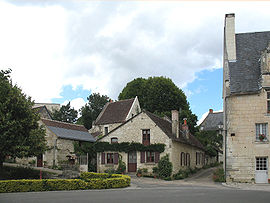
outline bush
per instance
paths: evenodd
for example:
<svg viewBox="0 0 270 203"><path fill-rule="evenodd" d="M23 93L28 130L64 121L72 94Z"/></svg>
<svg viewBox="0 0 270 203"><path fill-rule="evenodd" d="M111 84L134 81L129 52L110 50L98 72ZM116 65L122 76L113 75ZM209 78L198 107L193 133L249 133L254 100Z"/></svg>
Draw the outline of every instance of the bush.
<svg viewBox="0 0 270 203"><path fill-rule="evenodd" d="M125 173L126 169L126 166L125 162L122 161L122 157L121 159L120 157L118 167L116 171L116 173L121 174Z"/></svg>
<svg viewBox="0 0 270 203"><path fill-rule="evenodd" d="M173 177L175 180L178 180L186 178L190 175L189 174L186 170L181 170L181 169L177 172L179 173L174 174Z"/></svg>
<svg viewBox="0 0 270 203"><path fill-rule="evenodd" d="M215 170L213 174L213 180L216 182L225 182L225 174L223 168L219 168Z"/></svg>
<svg viewBox="0 0 270 203"><path fill-rule="evenodd" d="M130 176L114 174L113 175L102 173L102 174L87 172L81 174L81 179L56 179L34 180L10 180L0 181L0 193L7 192L20 192L41 191L45 191L66 190L71 190L94 189L120 188L130 186Z"/></svg>
<svg viewBox="0 0 270 203"><path fill-rule="evenodd" d="M153 173L154 174L158 174L158 167L153 167L152 171Z"/></svg>
<svg viewBox="0 0 270 203"><path fill-rule="evenodd" d="M106 169L105 172L105 173L112 174L116 174L116 170L113 168L108 168L110 169Z"/></svg>
<svg viewBox="0 0 270 203"><path fill-rule="evenodd" d="M0 180L5 180L22 179L39 179L40 177L40 172L39 170L35 170L31 168L19 167L15 167L3 166L2 170L1 168L0 171ZM47 172L42 172L42 173L43 178L47 178L51 175Z"/></svg>
<svg viewBox="0 0 270 203"><path fill-rule="evenodd" d="M163 178L170 177L172 173L172 164L169 160L169 155L167 154L159 160L158 165L158 174L160 178Z"/></svg>

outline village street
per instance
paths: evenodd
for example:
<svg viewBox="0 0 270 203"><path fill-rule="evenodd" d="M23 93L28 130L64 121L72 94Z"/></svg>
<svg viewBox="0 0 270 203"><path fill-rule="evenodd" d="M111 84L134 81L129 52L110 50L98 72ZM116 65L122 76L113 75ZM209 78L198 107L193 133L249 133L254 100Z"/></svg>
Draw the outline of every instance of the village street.
<svg viewBox="0 0 270 203"><path fill-rule="evenodd" d="M245 187L238 185L238 188L225 186L219 183L214 183L211 179L212 169L207 169L196 174L192 177L185 180L171 181L166 181L149 178L138 178L132 175L132 182L130 187L121 189L97 190L69 191L37 192L0 194L0 202L37 202L41 203L50 202L50 203L57 202L109 202L113 203L126 202L152 202L156 203L173 202L207 202L212 203L235 202L239 203L240 202L250 203L257 202L269 202L270 196L270 189L268 185L262 186L260 191L260 186L256 187ZM264 192L262 188L266 188Z"/></svg>

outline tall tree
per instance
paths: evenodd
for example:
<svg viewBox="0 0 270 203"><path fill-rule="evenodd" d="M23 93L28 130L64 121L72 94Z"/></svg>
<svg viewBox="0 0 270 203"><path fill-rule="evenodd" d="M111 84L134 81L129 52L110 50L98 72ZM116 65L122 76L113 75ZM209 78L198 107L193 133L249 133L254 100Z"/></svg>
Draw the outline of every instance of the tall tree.
<svg viewBox="0 0 270 203"><path fill-rule="evenodd" d="M17 85L13 85L10 78L10 74L11 70L3 71L2 69L0 72L0 138L1 142L0 147L0 167L2 167L5 157L9 155L13 158L17 157L20 158L25 157L36 156L42 153L46 150L45 133L45 129L38 124L39 116L32 108L34 104L31 100L31 98L26 96L22 91Z"/></svg>
<svg viewBox="0 0 270 203"><path fill-rule="evenodd" d="M165 115L170 116L171 114L171 110L177 110L181 109L180 119L187 118L188 120L188 124L192 133L195 133L196 130L195 127L197 120L197 116L191 112L190 107L184 92L180 89L173 83L171 79L163 77L149 77L148 79L140 78L134 79L133 81L129 82L119 95L118 99L120 100L132 98L138 96L141 107L153 113L163 116Z"/></svg>
<svg viewBox="0 0 270 203"><path fill-rule="evenodd" d="M110 101L110 98L106 95L101 95L98 93L93 93L86 99L88 99L88 103L83 107L81 109L81 117L79 118L77 123L82 124L88 129L90 129L92 126L92 122L95 121L98 116L102 110L105 104Z"/></svg>
<svg viewBox="0 0 270 203"><path fill-rule="evenodd" d="M61 121L69 123L75 123L77 119L78 113L74 108L71 108L70 103L69 101L67 105L62 105L60 109L59 110L55 110L52 114L52 118L55 120Z"/></svg>

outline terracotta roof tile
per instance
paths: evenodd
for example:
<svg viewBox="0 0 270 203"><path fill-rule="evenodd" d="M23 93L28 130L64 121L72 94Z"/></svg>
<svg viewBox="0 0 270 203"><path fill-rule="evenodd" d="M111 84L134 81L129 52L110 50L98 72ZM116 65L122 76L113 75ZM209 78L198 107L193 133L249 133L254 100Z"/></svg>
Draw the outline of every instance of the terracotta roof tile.
<svg viewBox="0 0 270 203"><path fill-rule="evenodd" d="M107 103L103 110L97 119L95 123L95 125L100 125L116 123L124 123L126 120L126 118L131 108L134 101L134 99L126 99L128 100L124 100L108 103Z"/></svg>
<svg viewBox="0 0 270 203"><path fill-rule="evenodd" d="M83 125L79 125L68 123L52 120L45 119L41 119L41 120L46 126L50 126L55 127L67 129L81 131L88 132L88 131Z"/></svg>

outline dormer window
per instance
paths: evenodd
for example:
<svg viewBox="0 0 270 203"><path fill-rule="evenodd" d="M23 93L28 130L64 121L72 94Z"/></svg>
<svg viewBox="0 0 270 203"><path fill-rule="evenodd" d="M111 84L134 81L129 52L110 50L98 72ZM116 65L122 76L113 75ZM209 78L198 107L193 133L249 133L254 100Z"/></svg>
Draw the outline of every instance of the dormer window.
<svg viewBox="0 0 270 203"><path fill-rule="evenodd" d="M118 138L117 137L113 137L112 139L111 137L111 143L118 143Z"/></svg>

